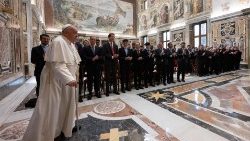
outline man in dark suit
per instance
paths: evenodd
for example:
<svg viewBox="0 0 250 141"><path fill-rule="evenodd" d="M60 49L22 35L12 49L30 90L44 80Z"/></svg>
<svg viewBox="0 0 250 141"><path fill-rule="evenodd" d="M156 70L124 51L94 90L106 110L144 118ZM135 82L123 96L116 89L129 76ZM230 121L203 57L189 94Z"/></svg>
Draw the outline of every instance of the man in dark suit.
<svg viewBox="0 0 250 141"><path fill-rule="evenodd" d="M131 89L130 78L131 68L132 54L132 50L128 48L128 40L126 39L125 38L122 42L122 46L119 50L119 56L120 72L121 86L121 90L124 94L125 93L125 89L124 84L126 85L126 90L130 91Z"/></svg>
<svg viewBox="0 0 250 141"><path fill-rule="evenodd" d="M39 96L40 77L42 70L45 64L44 57L46 50L47 50L50 38L49 35L45 34L41 34L40 37L41 44L38 46L32 48L31 55L31 62L36 65L35 66L34 74L36 78L37 85L36 90L36 95Z"/></svg>
<svg viewBox="0 0 250 141"><path fill-rule="evenodd" d="M170 41L168 44L168 48L164 51L166 51L165 55L166 53L166 63L164 67L166 67L167 82L168 84L171 83L175 83L173 78L174 70L174 60L176 56L176 53L173 47L173 45Z"/></svg>
<svg viewBox="0 0 250 141"><path fill-rule="evenodd" d="M102 48L104 57L104 68L105 72L106 86L106 96L109 96L110 91L110 87L112 83L113 85L113 93L118 94L119 94L118 89L117 91L117 86L118 62L118 56L119 58L118 51L118 46L114 43L115 35L114 33L110 33L108 36L108 42L104 44Z"/></svg>
<svg viewBox="0 0 250 141"><path fill-rule="evenodd" d="M181 45L181 49L180 47L177 51L177 61L178 65L177 76L177 81L179 82L183 81L184 83L185 81L185 74L187 67L188 63L187 60L188 62L189 53L187 49L185 47L185 42L182 42ZM180 73L182 76L182 80L180 81Z"/></svg>
<svg viewBox="0 0 250 141"><path fill-rule="evenodd" d="M83 52L82 51L84 57L86 61L87 79L87 85L89 93L88 97L87 98L89 101L92 97L92 92L93 84L94 82L94 86L95 96L99 98L101 97L100 92L101 71L101 66L100 62L102 58L101 50L100 48L96 46L96 37L91 36L90 39L90 45L86 47L84 47Z"/></svg>
<svg viewBox="0 0 250 141"><path fill-rule="evenodd" d="M163 49L163 45L164 44L160 43L157 45L157 49L155 50L156 66L157 73L156 78L157 84L158 86L161 82L162 79L163 84L166 85L166 67L164 66L166 63L165 64L166 60L166 56L164 47Z"/></svg>
<svg viewBox="0 0 250 141"><path fill-rule="evenodd" d="M80 40L79 38L78 40L75 44L75 45L80 57L81 57L81 61L79 65L79 87L78 96L79 94L78 100L79 102L83 102L82 90L83 88L83 82L85 71L85 60L83 56L83 45Z"/></svg>
<svg viewBox="0 0 250 141"><path fill-rule="evenodd" d="M133 59L132 57L133 64L134 80L134 86L136 90L143 89L142 84L141 86L141 81L142 81L144 68L143 67L144 64L143 63L142 50L140 50L140 43L136 43L135 46L135 50L133 52Z"/></svg>

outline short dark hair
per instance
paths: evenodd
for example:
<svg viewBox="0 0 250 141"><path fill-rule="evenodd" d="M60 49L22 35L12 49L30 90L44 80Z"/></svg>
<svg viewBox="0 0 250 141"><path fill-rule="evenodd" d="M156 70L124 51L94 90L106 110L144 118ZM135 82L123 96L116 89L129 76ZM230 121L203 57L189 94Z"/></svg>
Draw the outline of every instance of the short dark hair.
<svg viewBox="0 0 250 141"><path fill-rule="evenodd" d="M50 36L47 34L41 34L40 37L40 39L43 39L41 38L45 36L48 37Z"/></svg>
<svg viewBox="0 0 250 141"><path fill-rule="evenodd" d="M113 33L109 33L108 38L112 36L112 35L116 35Z"/></svg>
<svg viewBox="0 0 250 141"><path fill-rule="evenodd" d="M128 42L128 39L123 39L122 42L125 43L123 42Z"/></svg>
<svg viewBox="0 0 250 141"><path fill-rule="evenodd" d="M147 41L144 45L148 46L149 45L151 44L148 42Z"/></svg>

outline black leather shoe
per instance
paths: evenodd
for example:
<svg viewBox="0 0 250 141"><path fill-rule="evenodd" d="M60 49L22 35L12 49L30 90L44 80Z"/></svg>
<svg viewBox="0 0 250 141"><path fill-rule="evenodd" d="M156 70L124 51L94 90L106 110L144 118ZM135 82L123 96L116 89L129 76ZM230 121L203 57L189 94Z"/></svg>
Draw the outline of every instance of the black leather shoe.
<svg viewBox="0 0 250 141"><path fill-rule="evenodd" d="M125 90L121 90L122 93L125 93Z"/></svg>
<svg viewBox="0 0 250 141"><path fill-rule="evenodd" d="M185 82L184 78L182 81L183 82Z"/></svg>
<svg viewBox="0 0 250 141"><path fill-rule="evenodd" d="M92 96L87 96L87 100L91 100L92 98Z"/></svg>
<svg viewBox="0 0 250 141"><path fill-rule="evenodd" d="M120 93L118 91L114 91L113 93L119 95Z"/></svg>
<svg viewBox="0 0 250 141"><path fill-rule="evenodd" d="M64 133L61 132L61 133L58 137L54 138L54 141L62 141L67 139L64 134Z"/></svg>
<svg viewBox="0 0 250 141"><path fill-rule="evenodd" d="M178 80L176 81L180 82L182 81Z"/></svg>
<svg viewBox="0 0 250 141"><path fill-rule="evenodd" d="M78 100L78 102L83 102L83 100L81 96L80 96Z"/></svg>
<svg viewBox="0 0 250 141"><path fill-rule="evenodd" d="M72 134L73 133L77 132L77 126L74 126L72 130ZM81 130L81 126L80 127L79 125L78 130Z"/></svg>
<svg viewBox="0 0 250 141"><path fill-rule="evenodd" d="M99 94L95 96L98 98L101 98L101 95Z"/></svg>

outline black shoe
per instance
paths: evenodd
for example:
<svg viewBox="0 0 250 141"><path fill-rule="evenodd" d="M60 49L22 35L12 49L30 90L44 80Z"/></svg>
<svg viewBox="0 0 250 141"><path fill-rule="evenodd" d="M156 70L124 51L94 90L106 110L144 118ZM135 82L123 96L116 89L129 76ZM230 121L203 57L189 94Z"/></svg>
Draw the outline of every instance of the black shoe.
<svg viewBox="0 0 250 141"><path fill-rule="evenodd" d="M139 88L137 87L134 89L139 90Z"/></svg>
<svg viewBox="0 0 250 141"><path fill-rule="evenodd" d="M143 87L139 87L139 89L145 89Z"/></svg>
<svg viewBox="0 0 250 141"><path fill-rule="evenodd" d="M92 98L92 96L87 96L87 100L91 100Z"/></svg>
<svg viewBox="0 0 250 141"><path fill-rule="evenodd" d="M95 96L98 98L101 98L101 95L99 94Z"/></svg>
<svg viewBox="0 0 250 141"><path fill-rule="evenodd" d="M148 88L148 85L145 85L145 88Z"/></svg>
<svg viewBox="0 0 250 141"><path fill-rule="evenodd" d="M117 91L112 92L117 95L121 94Z"/></svg>
<svg viewBox="0 0 250 141"><path fill-rule="evenodd" d="M184 78L182 81L183 82L185 82Z"/></svg>
<svg viewBox="0 0 250 141"><path fill-rule="evenodd" d="M82 96L79 96L78 101L79 102L83 102Z"/></svg>
<svg viewBox="0 0 250 141"><path fill-rule="evenodd" d="M164 86L166 86L166 83L163 83Z"/></svg>
<svg viewBox="0 0 250 141"><path fill-rule="evenodd" d="M177 83L174 81L170 82L173 83Z"/></svg>
<svg viewBox="0 0 250 141"><path fill-rule="evenodd" d="M72 134L73 133L77 132L77 126L74 126L72 130ZM81 130L81 126L80 127L79 125L78 130Z"/></svg>
<svg viewBox="0 0 250 141"><path fill-rule="evenodd" d="M62 131L61 134L55 138L54 137L54 141L59 141L66 140L67 139Z"/></svg>
<svg viewBox="0 0 250 141"><path fill-rule="evenodd" d="M176 81L181 82L179 79Z"/></svg>
<svg viewBox="0 0 250 141"><path fill-rule="evenodd" d="M130 88L126 88L127 91L131 91L131 89Z"/></svg>
<svg viewBox="0 0 250 141"><path fill-rule="evenodd" d="M121 90L122 93L125 93L125 90Z"/></svg>

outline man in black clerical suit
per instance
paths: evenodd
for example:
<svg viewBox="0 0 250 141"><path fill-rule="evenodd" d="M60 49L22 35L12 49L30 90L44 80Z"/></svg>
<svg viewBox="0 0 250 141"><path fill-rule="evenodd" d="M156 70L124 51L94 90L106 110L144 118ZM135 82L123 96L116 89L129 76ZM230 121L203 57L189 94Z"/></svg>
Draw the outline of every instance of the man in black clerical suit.
<svg viewBox="0 0 250 141"><path fill-rule="evenodd" d="M36 78L37 85L36 90L36 95L39 96L40 79L40 76L43 68L45 64L44 57L46 50L47 50L50 38L49 35L45 34L41 34L40 37L41 44L38 46L32 48L31 55L31 62L36 65L35 66L34 74Z"/></svg>
<svg viewBox="0 0 250 141"><path fill-rule="evenodd" d="M165 50L166 58L166 66L165 64L166 69L167 81L168 85L170 83L175 83L173 78L174 70L174 60L176 56L176 53L174 47L173 49L173 45L170 41L168 44L168 48Z"/></svg>
<svg viewBox="0 0 250 141"><path fill-rule="evenodd" d="M92 92L93 84L94 82L94 86L95 96L99 98L101 97L100 92L101 71L101 63L102 57L101 48L96 46L96 37L91 36L90 38L90 42L89 46L84 47L83 52L82 52L84 57L86 61L86 65L87 77L87 86L89 93L87 98L89 101L92 97L93 93Z"/></svg>
<svg viewBox="0 0 250 141"><path fill-rule="evenodd" d="M163 45L164 44L160 43L157 45L157 49L155 51L156 67L157 73L156 78L157 84L158 86L161 82L162 79L163 84L166 85L166 67L164 66L165 64L166 59L165 54L165 48L164 50Z"/></svg>
<svg viewBox="0 0 250 141"><path fill-rule="evenodd" d="M114 43L115 35L114 33L110 33L108 36L108 42L104 44L102 48L104 57L104 69L105 73L106 87L106 96L109 96L110 91L110 87L112 83L113 85L113 93L118 94L119 94L118 90L117 89L117 83L118 59L119 55L118 54L118 46Z"/></svg>
<svg viewBox="0 0 250 141"><path fill-rule="evenodd" d="M144 65L143 63L142 50L140 49L140 45L141 44L137 43L135 45L135 50L133 52L132 60L133 64L134 80L134 86L136 90L143 89L142 85L141 84L142 79L143 75L144 67L142 67L146 65L146 64Z"/></svg>
<svg viewBox="0 0 250 141"><path fill-rule="evenodd" d="M145 65L143 65L144 79L144 87L146 88L148 87L148 83L152 86L154 86L153 82L153 78L154 62L154 58L155 54L153 49L150 48L152 47L149 42L147 42L143 45L145 45L145 49L142 50L142 54L143 62Z"/></svg>
<svg viewBox="0 0 250 141"><path fill-rule="evenodd" d="M177 61L178 65L177 76L177 81L180 82L181 82L180 79L180 73L182 76L182 81L185 82L185 74L188 63L187 60L188 62L189 53L187 49L185 47L185 42L182 42L181 45L181 49L180 47L177 51Z"/></svg>
<svg viewBox="0 0 250 141"><path fill-rule="evenodd" d="M120 72L121 86L121 90L124 94L125 93L125 89L124 85L126 85L126 90L130 91L131 89L130 75L131 71L132 52L132 50L128 48L128 40L126 39L125 38L122 42L122 46L119 50L119 56Z"/></svg>

